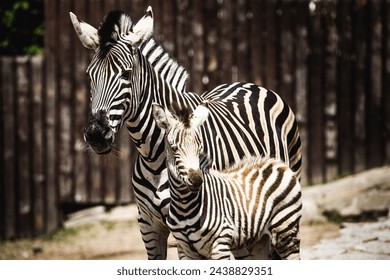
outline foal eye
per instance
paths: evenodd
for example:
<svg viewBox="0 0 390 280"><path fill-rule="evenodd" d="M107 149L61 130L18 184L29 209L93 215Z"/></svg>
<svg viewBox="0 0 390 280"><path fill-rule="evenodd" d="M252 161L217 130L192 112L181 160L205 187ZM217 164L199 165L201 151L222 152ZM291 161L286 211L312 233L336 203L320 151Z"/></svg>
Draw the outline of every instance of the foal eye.
<svg viewBox="0 0 390 280"><path fill-rule="evenodd" d="M173 144L172 143L171 148L173 152L177 152L178 150L178 149L177 145Z"/></svg>
<svg viewBox="0 0 390 280"><path fill-rule="evenodd" d="M123 79L129 81L131 76L132 71L130 70L126 70L122 72L121 79Z"/></svg>

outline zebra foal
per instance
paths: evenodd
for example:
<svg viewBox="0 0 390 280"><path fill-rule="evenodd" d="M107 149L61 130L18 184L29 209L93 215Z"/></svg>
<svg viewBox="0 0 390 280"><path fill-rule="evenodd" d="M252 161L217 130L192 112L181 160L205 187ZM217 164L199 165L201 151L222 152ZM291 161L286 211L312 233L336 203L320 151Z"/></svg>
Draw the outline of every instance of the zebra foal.
<svg viewBox="0 0 390 280"><path fill-rule="evenodd" d="M302 208L300 184L293 171L284 163L279 160L263 157L248 157L228 168L220 171L209 168L209 159L203 152L202 142L198 129L206 119L208 115L207 103L199 105L192 113L184 109L175 116L167 110L155 103L153 107L153 116L158 126L165 131L166 153L171 199L167 223L182 253L180 259L229 259L234 252L242 248L247 248L254 259L263 258L262 246L264 238L270 238L272 245L282 259L300 259L299 223Z"/></svg>

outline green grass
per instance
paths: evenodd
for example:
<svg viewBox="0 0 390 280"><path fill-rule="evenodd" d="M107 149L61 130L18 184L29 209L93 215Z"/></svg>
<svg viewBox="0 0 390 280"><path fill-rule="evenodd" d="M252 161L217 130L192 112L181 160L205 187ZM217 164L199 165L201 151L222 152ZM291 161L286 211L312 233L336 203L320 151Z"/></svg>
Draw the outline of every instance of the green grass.
<svg viewBox="0 0 390 280"><path fill-rule="evenodd" d="M324 211L323 213L325 217L326 217L329 222L339 225L342 224L343 220L343 217L336 211Z"/></svg>
<svg viewBox="0 0 390 280"><path fill-rule="evenodd" d="M100 222L102 226L103 225L105 229L109 231L114 229L116 225L116 223L112 221L102 221Z"/></svg>
<svg viewBox="0 0 390 280"><path fill-rule="evenodd" d="M86 224L78 227L65 228L51 233L47 235L42 238L44 241L54 241L52 242L66 241L76 236L78 236L81 231L88 230L94 226L90 224Z"/></svg>

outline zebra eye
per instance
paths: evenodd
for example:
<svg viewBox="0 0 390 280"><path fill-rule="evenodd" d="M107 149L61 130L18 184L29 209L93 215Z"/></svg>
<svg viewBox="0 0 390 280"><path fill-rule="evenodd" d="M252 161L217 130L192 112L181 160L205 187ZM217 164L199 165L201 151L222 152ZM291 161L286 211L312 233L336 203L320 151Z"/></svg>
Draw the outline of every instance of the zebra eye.
<svg viewBox="0 0 390 280"><path fill-rule="evenodd" d="M130 80L132 71L130 70L126 70L122 72L121 79L127 80L128 81Z"/></svg>
<svg viewBox="0 0 390 280"><path fill-rule="evenodd" d="M173 152L177 152L178 150L178 148L176 144L173 144L172 143L171 148Z"/></svg>

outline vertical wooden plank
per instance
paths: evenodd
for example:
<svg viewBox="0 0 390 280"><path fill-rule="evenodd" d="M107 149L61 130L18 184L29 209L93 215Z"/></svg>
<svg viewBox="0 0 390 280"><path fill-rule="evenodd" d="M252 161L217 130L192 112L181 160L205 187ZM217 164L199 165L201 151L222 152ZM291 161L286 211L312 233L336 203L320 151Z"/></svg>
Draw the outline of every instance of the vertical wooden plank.
<svg viewBox="0 0 390 280"><path fill-rule="evenodd" d="M3 76L7 75L3 71L2 67L0 67L0 92L1 90L0 97L0 225L2 225L0 228L0 240L4 239L6 229L5 228L5 210L6 212L5 205L5 180L4 176L5 162L5 151L4 147L5 137L4 120L5 118L3 114L4 100L3 94L4 94L3 86L5 83ZM0 57L0 62L3 66L3 57Z"/></svg>
<svg viewBox="0 0 390 280"><path fill-rule="evenodd" d="M177 58L180 63L187 69L189 69L191 64L194 51L192 45L191 27L192 9L192 1L186 0L182 1L178 1L177 4L176 30ZM158 24L156 21L155 23L157 26Z"/></svg>
<svg viewBox="0 0 390 280"><path fill-rule="evenodd" d="M339 59L338 82L338 108L340 108L338 116L339 129L338 132L338 138L339 172L341 176L347 175L351 173L353 169L353 133L352 111L351 88L352 83L351 76L352 65L351 64L352 31L351 20L351 7L349 2L339 2L337 19L338 17L338 26L340 37L339 47L340 53Z"/></svg>
<svg viewBox="0 0 390 280"><path fill-rule="evenodd" d="M338 128L337 117L337 113L338 109L337 104L337 54L338 40L337 27L335 21L337 8L334 2L331 1L325 4L325 9L329 13L323 13L324 45L324 71L323 96L324 108L323 112L324 116L324 160L325 160L323 169L324 173L324 181L328 181L336 178L338 171L337 158L338 160L337 145Z"/></svg>
<svg viewBox="0 0 390 280"><path fill-rule="evenodd" d="M250 54L250 42L248 34L250 22L248 22L247 5L247 1L243 0L237 0L235 12L235 18L236 22L234 36L235 34L235 48L235 63L237 73L235 78L233 78L233 82L234 81L250 82L251 73Z"/></svg>
<svg viewBox="0 0 390 280"><path fill-rule="evenodd" d="M57 228L60 222L58 204L58 189L57 156L57 142L56 144L57 126L56 106L57 102L57 75L56 77L58 63L57 58L57 40L55 34L58 33L57 29L58 25L57 21L58 17L56 13L57 7L57 1L45 1L45 35L44 39L45 47L45 79L46 93L44 97L45 115L45 147L46 151L45 156L46 176L47 226L47 231L50 232Z"/></svg>
<svg viewBox="0 0 390 280"><path fill-rule="evenodd" d="M148 1L142 0L132 0L132 9L126 12L128 12L128 13L134 21L137 21L142 18L145 13L147 8L150 5L146 3ZM171 7L174 8L174 3L172 3ZM176 14L174 10L173 15L174 17ZM153 7L152 8L153 10Z"/></svg>
<svg viewBox="0 0 390 280"><path fill-rule="evenodd" d="M277 62L276 59L277 53L276 55L277 33L276 27L277 25L277 5L276 1L272 1L267 3L264 7L266 12L265 18L266 24L266 30L265 39L267 43L265 45L265 63L266 67L265 78L265 87L278 92L278 87L276 73Z"/></svg>
<svg viewBox="0 0 390 280"><path fill-rule="evenodd" d="M375 167L381 165L383 161L384 149L382 138L383 133L382 120L382 75L379 73L382 73L382 33L381 10L381 5L380 1L371 1L369 4L370 33L369 48L369 62L370 68L369 79L369 89L367 115L367 141L368 139L367 156L368 168Z"/></svg>
<svg viewBox="0 0 390 280"><path fill-rule="evenodd" d="M338 129L337 116L338 112L337 103L337 68L338 36L336 21L336 15L337 7L335 1L329 1L326 8L329 12L324 15L323 24L325 38L324 47L324 89L323 93L324 103L324 139L325 175L325 181L329 181L335 179L338 173L338 167L337 163L338 159L337 147Z"/></svg>
<svg viewBox="0 0 390 280"><path fill-rule="evenodd" d="M119 189L118 180L116 172L118 167L118 160L117 155L120 151L120 147L116 147L114 152L113 150L109 155L99 156L102 161L102 170L104 181L103 180L102 191L103 191L102 196L102 201L99 203L104 203L107 205L111 205L115 204L117 196L117 190ZM118 143L118 138L115 142ZM115 135L118 136L120 135Z"/></svg>
<svg viewBox="0 0 390 280"><path fill-rule="evenodd" d="M366 127L366 95L368 90L367 85L369 73L367 65L368 65L368 49L367 26L370 24L368 20L368 2L356 2L354 5L354 28L353 41L354 53L356 60L354 69L354 105L354 150L353 154L354 158L354 172L359 172L364 170L367 166L366 151L367 136Z"/></svg>
<svg viewBox="0 0 390 280"><path fill-rule="evenodd" d="M220 62L218 59L218 29L219 25L218 14L219 11L217 1L209 0L205 1L204 12L204 29L208 31L205 34L205 76L203 80L203 84L205 85L205 89L211 89L215 87L221 83L221 73L219 70L220 66Z"/></svg>
<svg viewBox="0 0 390 280"><path fill-rule="evenodd" d="M30 114L29 110L30 108L29 75L29 61L27 56L16 57L16 75L17 109L17 120L16 124L17 128L17 139L16 143L17 155L17 177L16 181L17 205L18 225L17 223L18 237L27 237L31 236L32 226L32 221L31 186L31 182L30 147L30 122L29 124Z"/></svg>
<svg viewBox="0 0 390 280"><path fill-rule="evenodd" d="M273 90L281 94L282 98L284 98L281 92L281 82L282 78L281 69L282 64L281 63L281 58L282 48L281 44L282 28L282 22L285 16L283 13L283 7L288 6L288 2L275 1L274 19L274 42L273 49L274 47L275 71L275 75L274 79L275 86ZM285 19L288 20L289 16Z"/></svg>
<svg viewBox="0 0 390 280"><path fill-rule="evenodd" d="M73 152L72 117L73 117L72 110L73 97L72 94L72 66L71 64L74 60L73 53L71 50L70 31L71 26L69 22L69 12L71 9L70 2L65 0L59 1L59 25L58 34L62 34L58 38L59 65L62 66L58 68L59 88L59 126L60 130L59 139L59 193L61 202L70 202L73 200L74 186L72 178L73 178Z"/></svg>
<svg viewBox="0 0 390 280"><path fill-rule="evenodd" d="M203 1L196 1L193 5L193 19L192 24L193 42L194 56L192 64L191 73L191 88L195 93L200 94L204 92L205 88L203 84L204 66L205 57L204 48L204 32L205 34L203 19Z"/></svg>
<svg viewBox="0 0 390 280"><path fill-rule="evenodd" d="M4 240L5 230L5 209L4 204L5 190L4 192L5 187L4 168L5 170L4 163L5 156L4 149L4 138L5 133L4 126L3 103L3 90L2 85L5 83L3 79L3 70L0 66L0 123L0 225L2 225L0 228L0 240ZM0 56L0 60L1 66L3 61L2 62L3 57Z"/></svg>
<svg viewBox="0 0 390 280"><path fill-rule="evenodd" d="M232 15L231 20L232 24L231 43L231 53L230 55L232 59L232 64L230 65L231 69L231 77L230 82L234 82L238 81L238 75L237 54L237 42L238 44L237 37L237 19L239 11L238 10L237 0L233 0L232 2L231 0Z"/></svg>
<svg viewBox="0 0 390 280"><path fill-rule="evenodd" d="M116 10L125 10L123 11L127 13L130 12L123 9L120 8L118 4L117 6L117 1L115 0L107 0L103 2L104 6L104 13L108 13L109 11ZM131 17L133 16L131 15L130 15Z"/></svg>
<svg viewBox="0 0 390 280"><path fill-rule="evenodd" d="M262 21L262 16L263 12L261 2L256 0L251 1L250 13L252 17L251 22L251 29L250 27L251 33L250 35L251 39L251 57L252 81L256 84L263 85L264 81L262 73L266 67L263 66L263 54L264 50L262 37L264 33L264 25Z"/></svg>
<svg viewBox="0 0 390 280"><path fill-rule="evenodd" d="M384 40L383 53L384 51L383 72L383 89L384 107L383 111L384 111L384 124L385 134L384 132L385 137L384 141L385 151L385 155L384 164L390 164L390 94L389 96L390 88L390 28L390 0L386 0L384 3L384 14L383 12L384 17L383 36Z"/></svg>
<svg viewBox="0 0 390 280"><path fill-rule="evenodd" d="M88 119L89 101L89 97L90 95L88 81L85 74L88 64L88 53L93 52L83 47L76 34L71 29L70 33L73 43L74 55L75 61L73 71L73 77L75 85L74 91L75 105L74 104L75 116L74 133L76 141L74 171L75 190L74 199L76 203L87 203L88 201L89 169L87 148L83 138L83 132ZM86 1L75 1L73 11L78 17L85 18L86 10Z"/></svg>
<svg viewBox="0 0 390 280"><path fill-rule="evenodd" d="M173 1L164 1L163 8L161 12L163 13L163 22L160 23L163 24L164 28L164 39L162 43L168 52L170 54L175 57L176 53L175 54L176 49L175 42L175 31L176 33L175 26L176 26L175 19L176 21L175 14L175 6Z"/></svg>
<svg viewBox="0 0 390 280"><path fill-rule="evenodd" d="M5 141L4 137L6 133L4 127L5 126L4 121L5 117L3 113L4 102L4 98L3 94L4 94L3 86L5 83L3 77L4 73L2 67L0 67L0 92L1 90L0 97L0 224L2 225L0 228L0 240L5 240L5 234L6 228L5 219L6 212L5 205L5 182L6 180L4 175L5 163ZM0 57L0 65L3 65L3 57Z"/></svg>
<svg viewBox="0 0 390 280"><path fill-rule="evenodd" d="M321 183L323 179L324 158L323 154L324 150L323 131L323 90L323 59L323 32L321 24L321 12L322 8L325 3L317 3L316 9L310 12L310 26L309 35L310 49L309 64L308 103L309 113L308 117L309 147L308 154L309 152L310 182L314 184Z"/></svg>
<svg viewBox="0 0 390 280"><path fill-rule="evenodd" d="M268 9L269 5L270 4L265 1L261 1L260 5L260 10L258 11L260 15L260 22L261 30L260 34L261 58L261 69L260 67L262 82L262 86L263 86L269 89L272 89L268 83L270 79L268 78L270 75L269 70L270 70L267 64L267 58L268 54L267 52L267 48L269 48L269 44L270 44L268 36L269 36L268 25L273 23L269 21L269 15L268 17L269 12ZM267 67L263 66L267 65ZM271 70L273 69L275 68L271 68Z"/></svg>
<svg viewBox="0 0 390 280"><path fill-rule="evenodd" d="M15 238L17 234L16 229L17 218L16 215L16 207L17 199L15 196L17 155L15 154L16 144L16 102L15 85L16 79L14 61L11 57L1 57L1 86L2 110L3 130L1 135L3 147L2 146L3 154L2 160L3 164L1 183L1 203L0 207L2 216L1 221L2 222L1 237L5 239Z"/></svg>
<svg viewBox="0 0 390 280"><path fill-rule="evenodd" d="M220 11L221 13L221 21L220 19L221 30L220 41L219 39L220 44L219 48L220 52L220 56L219 61L221 61L222 83L231 83L232 79L233 56L233 24L232 20L234 11L233 10L233 6L231 1L223 1Z"/></svg>
<svg viewBox="0 0 390 280"><path fill-rule="evenodd" d="M280 61L278 64L280 68L280 83L280 91L279 93L286 102L295 110L294 85L295 80L293 71L294 67L294 32L295 28L294 23L292 19L295 13L296 13L295 2L285 2L283 6L279 8L281 30L280 31L280 38L279 42L280 46Z"/></svg>
<svg viewBox="0 0 390 280"><path fill-rule="evenodd" d="M30 79L32 94L32 112L31 119L33 120L32 125L32 138L33 142L32 149L32 159L33 174L32 172L33 180L32 185L33 195L34 235L40 235L45 233L46 225L45 193L45 178L44 171L45 173L44 156L45 148L43 138L44 140L44 134L43 125L44 121L43 100L43 86L42 88L43 80L43 56L35 56L31 58L31 74Z"/></svg>
<svg viewBox="0 0 390 280"><path fill-rule="evenodd" d="M131 12L132 1L124 0L116 0L116 2L117 8L114 9L118 10L122 10L128 13L131 17L134 22L133 16Z"/></svg>
<svg viewBox="0 0 390 280"><path fill-rule="evenodd" d="M308 131L308 86L307 88L308 80L308 52L309 48L308 27L308 8L306 3L299 3L297 6L297 11L295 20L296 38L295 58L296 62L295 73L296 79L295 88L295 101L296 105L295 112L300 134L302 146L302 172L301 181L303 185L309 183L309 161L308 157L309 153L309 148L308 144L309 140Z"/></svg>

